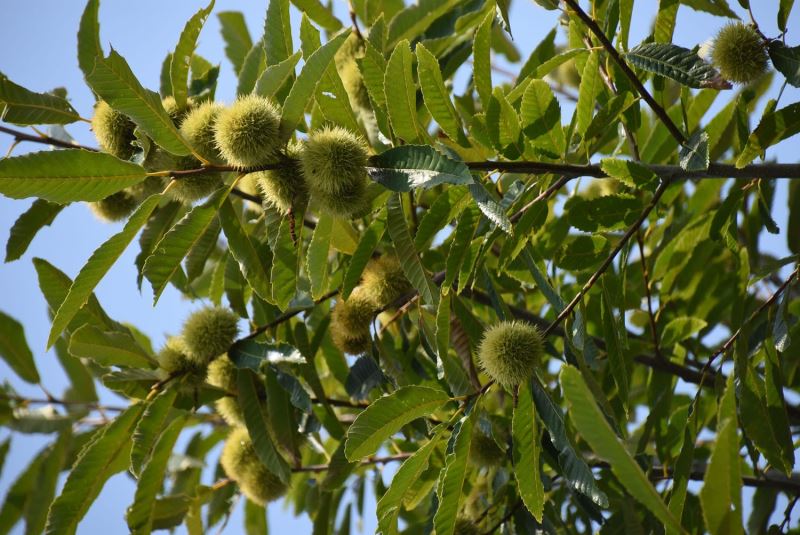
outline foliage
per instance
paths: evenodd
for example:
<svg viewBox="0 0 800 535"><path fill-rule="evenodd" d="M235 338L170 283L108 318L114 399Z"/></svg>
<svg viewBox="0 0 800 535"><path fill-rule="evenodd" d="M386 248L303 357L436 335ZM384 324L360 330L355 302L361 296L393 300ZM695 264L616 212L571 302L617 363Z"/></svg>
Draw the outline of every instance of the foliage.
<svg viewBox="0 0 800 535"><path fill-rule="evenodd" d="M800 476L794 473L800 380L800 298L797 257L775 258L760 240L764 231L775 234L776 179L800 179L800 164L754 163L776 144L800 133L800 103L768 101L759 120L749 120L773 79L798 86L799 49L786 44L790 0L776 8L780 39L738 22L724 28L708 63L701 51L671 43L679 2L662 2L651 37L628 47L633 1L592 1L588 12L575 0L535 0L543 14L560 8L566 46L556 45L557 26L523 62L512 38L520 23L509 16L509 1L433 0L351 3L352 21L340 20L328 2L291 0L302 17L295 37L289 0L269 0L262 39L252 40L241 12L216 12L239 91L228 108L215 100L219 68L195 52L214 0L191 17L163 64L160 94L144 87L121 54L100 46L100 0L88 0L78 31L78 63L98 102L93 110L74 110L63 89L39 94L0 75L0 116L16 141L50 145L49 149L0 160L0 193L12 199L36 199L10 230L5 261L20 261L39 229L59 226L58 215L69 203L89 203L103 219L122 220L119 231L97 247L73 280L42 258L32 260L53 321L48 339L72 383L65 394L36 400L17 393L14 381L41 385L44 375L9 299L0 304L0 355L14 374L0 391L0 424L10 433L52 434L52 442L19 471L0 509L0 534L24 521L27 532L74 533L109 477L124 471L137 481L125 521L133 533L184 527L192 534L215 531L242 498L248 533L266 532L266 504L281 498L314 522L314 534L349 533L353 515L365 515L384 533L586 533L782 531L792 512L776 509L782 494L793 505L800 494ZM156 302L169 284L204 307L187 316L183 331L157 350L145 334L108 316L93 291L138 235L137 285L148 279ZM747 14L747 2L689 0L680 3L722 19ZM788 249L800 254L800 181L790 183ZM64 127L91 121L100 149L66 142ZM520 63L517 78L498 84L492 56ZM61 137L17 130L49 124ZM122 406L104 404L111 391L128 401ZM366 492L375 493L376 511L364 510ZM390 463L401 463L390 481L380 476ZM0 445L0 465L16 443Z"/></svg>

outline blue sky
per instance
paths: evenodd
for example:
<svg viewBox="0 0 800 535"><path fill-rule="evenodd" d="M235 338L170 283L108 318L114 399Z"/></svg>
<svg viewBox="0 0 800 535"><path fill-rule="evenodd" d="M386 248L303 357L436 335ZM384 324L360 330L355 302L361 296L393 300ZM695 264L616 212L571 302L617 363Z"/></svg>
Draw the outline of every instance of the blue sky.
<svg viewBox="0 0 800 535"><path fill-rule="evenodd" d="M93 98L82 78L76 59L76 33L84 2L77 0L3 0L0 21L0 70L12 80L34 91L46 91L58 86L67 87L73 106L85 117L91 116ZM73 278L97 246L119 229L119 224L100 224L83 204L73 204L59 214L56 227L42 230L21 260L0 266L0 309L22 322L47 389L60 396L67 384L52 352L43 352L49 326L45 302L38 287L31 259L42 256ZM157 90L160 67L164 56L174 47L186 20L205 4L200 0L166 1L102 1L100 13L102 43L108 52L109 43L126 58L135 74L146 87ZM97 288L97 296L112 318L134 324L152 337L155 346L160 346L167 335L177 333L184 318L201 304L186 301L170 286L153 309L151 293L146 283L141 294L135 289L135 244L125 253ZM133 484L123 475L117 475L109 483L79 528L79 533L94 533L99 525L111 532L125 532L123 514L133 495ZM512 7L511 22L517 45L524 59L556 23L556 13L543 10L529 0L517 0ZM216 16L212 14L201 35L198 52L214 63L222 63L217 99L230 103L235 94L236 78L225 57ZM725 21L681 7L674 41L689 48L710 38ZM49 437L16 435L0 481L0 494L4 494L11 482ZM254 40L261 35L267 1L219 0L214 11L237 10L244 12ZM762 246L777 256L786 256L786 183L779 186L775 212L782 234L768 237ZM269 506L270 527L280 534L294 529L297 534L311 532L308 518L295 518L278 503ZM635 44L649 32L657 3L653 0L637 0L629 43ZM0 242L5 243L7 230L31 202L13 201L0 196ZM766 35L776 35L775 11L778 2L754 2L756 17ZM798 142L790 140L769 153L785 162L797 161ZM69 125L69 132L82 144L96 145L87 124ZM799 44L800 36L791 30L800 27L799 7L789 20L789 44ZM374 502L368 502L362 532L374 532ZM799 100L800 91L789 87L782 97L782 106ZM240 510L229 523L227 532L236 533L242 528ZM0 362L0 376L20 385L8 368ZM19 389L23 394L40 398L40 390L22 385ZM0 133L0 150L4 155L12 140ZM346 11L346 1L333 0L338 14ZM42 148L29 144L18 147L14 154ZM722 95L713 109L718 109L728 98ZM106 394L105 402L117 401L113 396ZM387 484L394 469L385 472ZM293 12L295 29L300 16Z"/></svg>

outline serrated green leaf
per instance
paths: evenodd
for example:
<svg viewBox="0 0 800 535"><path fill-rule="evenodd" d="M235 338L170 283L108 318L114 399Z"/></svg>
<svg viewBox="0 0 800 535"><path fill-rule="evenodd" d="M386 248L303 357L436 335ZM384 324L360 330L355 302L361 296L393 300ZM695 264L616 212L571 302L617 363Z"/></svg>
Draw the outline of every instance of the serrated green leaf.
<svg viewBox="0 0 800 535"><path fill-rule="evenodd" d="M241 68L238 73L237 95L240 96L251 93L254 89L259 78L265 70L267 65L263 39L254 43L245 58Z"/></svg>
<svg viewBox="0 0 800 535"><path fill-rule="evenodd" d="M121 160L109 154L80 150L59 150L33 153L0 160L0 193L14 199L37 197L61 204L77 201L98 201L125 188L138 184L146 178L146 171L140 166L133 163Z"/></svg>
<svg viewBox="0 0 800 535"><path fill-rule="evenodd" d="M786 47L779 39L771 42L768 48L770 58L775 68L785 76L787 82L794 87L800 87L800 46L796 47Z"/></svg>
<svg viewBox="0 0 800 535"><path fill-rule="evenodd" d="M341 293L343 298L347 299L352 291L359 283L364 269L370 259L378 244L383 237L386 229L386 216L383 212L381 215L375 218L365 230L355 250L352 255L343 279Z"/></svg>
<svg viewBox="0 0 800 535"><path fill-rule="evenodd" d="M388 439L403 426L416 419L429 414L446 403L450 398L445 392L434 388L412 385L399 388L391 394L378 399L357 416L355 420L348 430L345 449L346 457L351 461L359 460L376 452L384 441Z"/></svg>
<svg viewBox="0 0 800 535"><path fill-rule="evenodd" d="M68 455L72 440L72 433L67 429L59 434L54 443L49 446L40 471L36 480L36 484L31 494L32 499L28 503L25 510L26 535L38 535L44 532L49 507L55 495L60 473L63 468Z"/></svg>
<svg viewBox="0 0 800 535"><path fill-rule="evenodd" d="M625 195L609 195L593 199L575 198L568 206L568 216L570 225L586 232L593 232L599 229L619 229L630 225L637 219L643 208L642 199Z"/></svg>
<svg viewBox="0 0 800 535"><path fill-rule="evenodd" d="M268 66L263 72L256 83L254 91L258 95L269 98L274 98L278 91L294 74L294 69L303 54L299 51L277 64Z"/></svg>
<svg viewBox="0 0 800 535"><path fill-rule="evenodd" d="M402 145L388 150L376 156L371 157L367 169L370 178L392 191L405 192L418 188L427 189L444 183L458 185L473 184L473 179L468 168L464 163L452 159L428 145Z"/></svg>
<svg viewBox="0 0 800 535"><path fill-rule="evenodd" d="M292 42L290 14L289 15L290 5L289 0L269 0L264 25L264 46L266 54L267 65L275 65L288 58L292 53L294 48Z"/></svg>
<svg viewBox="0 0 800 535"><path fill-rule="evenodd" d="M47 93L36 93L14 83L0 74L0 119L6 122L19 125L60 124L68 124L80 120L79 114L65 98Z"/></svg>
<svg viewBox="0 0 800 535"><path fill-rule="evenodd" d="M277 239L273 251L273 260L271 272L271 279L272 299L281 310L285 311L296 294L298 263L298 253L296 245L292 239L289 216L282 219L278 231Z"/></svg>
<svg viewBox="0 0 800 535"><path fill-rule="evenodd" d="M462 0L422 0L417 3L412 4L397 13L389 22L386 48L390 50L400 44L402 40L413 41L425 31L434 21L454 8Z"/></svg>
<svg viewBox="0 0 800 535"><path fill-rule="evenodd" d="M708 134L699 130L688 140L687 144L681 147L679 158L679 163L682 168L687 171L703 171L707 170L710 162L709 157L709 141Z"/></svg>
<svg viewBox="0 0 800 535"><path fill-rule="evenodd" d="M347 31L332 39L316 50L308 57L301 71L284 102L280 128L282 140L288 140L302 120L308 102L316 92L317 87L331 63L336 53L348 35Z"/></svg>
<svg viewBox="0 0 800 535"><path fill-rule="evenodd" d="M262 403L259 399L256 388L257 375L250 370L240 369L238 373L238 379L239 403L242 409L248 432L253 442L254 448L260 460L268 469L285 483L288 483L291 473L291 469L275 447L268 431L270 425L268 416Z"/></svg>
<svg viewBox="0 0 800 535"><path fill-rule="evenodd" d="M122 254L133 239L146 222L161 199L160 193L151 196L142 203L130 217L121 231L110 238L94 251L87 262L76 277L66 296L56 312L48 338L47 347L51 347L55 341L70 323L78 311L86 304L94 289Z"/></svg>
<svg viewBox="0 0 800 535"><path fill-rule="evenodd" d="M795 464L794 455L794 449L787 411L787 406L783 389L785 385L781 362L777 353L767 346L765 350L766 356L764 364L764 372L766 407L769 417L770 426L773 430L783 461L784 473L790 475Z"/></svg>
<svg viewBox="0 0 800 535"><path fill-rule="evenodd" d="M218 246L219 237L222 228L218 217L212 219L211 225L207 229L199 240L191 249L186 257L185 263L187 282L191 282L202 274L208 259ZM164 233L168 230L164 228Z"/></svg>
<svg viewBox="0 0 800 535"><path fill-rule="evenodd" d="M313 299L317 300L327 291L329 274L329 264L328 259L330 248L330 242L333 223L333 218L330 214L322 213L319 218L308 247L306 263L306 269L311 286L311 294Z"/></svg>
<svg viewBox="0 0 800 535"><path fill-rule="evenodd" d="M167 387L151 400L145 402L146 406L142 416L136 426L132 439L132 446L130 458L130 470L134 477L139 478L145 466L155 450L158 439L168 420L168 415L174 404L178 393L178 389Z"/></svg>
<svg viewBox="0 0 800 535"><path fill-rule="evenodd" d="M724 394L719 403L717 437L706 471L703 486L700 490L699 497L708 532L715 535L743 533L741 503L741 490L742 486L739 453L739 441L737 431L737 422L735 396L734 375L730 374Z"/></svg>
<svg viewBox="0 0 800 535"><path fill-rule="evenodd" d="M397 520L402 507L414 484L428 467L429 459L439 443L443 431L440 431L403 463L394 476L388 489L378 502L376 510L379 528L384 535L397 535Z"/></svg>
<svg viewBox="0 0 800 535"><path fill-rule="evenodd" d="M50 313L54 315L66 296L73 283L68 276L45 260L34 257L33 261L38 277L39 286L48 304ZM118 330L118 324L111 320L102 308L94 294L91 294L85 305L81 307L67 327L69 331L75 330L85 324L89 324L110 330Z"/></svg>
<svg viewBox="0 0 800 535"><path fill-rule="evenodd" d="M589 127L591 122L597 100L602 91L602 80L599 69L600 52L592 51L589 56L584 67L579 88L578 100L576 108L577 120L577 131L583 136Z"/></svg>
<svg viewBox="0 0 800 535"><path fill-rule="evenodd" d="M462 129L461 121L450 98L450 93L445 86L437 59L422 43L418 43L415 48L418 66L418 76L425 105L433 118L448 137L455 142L463 146L470 146Z"/></svg>
<svg viewBox="0 0 800 535"><path fill-rule="evenodd" d="M135 260L135 264L137 269L137 286L141 291L141 284L144 276L143 271L144 264L147 258L152 254L155 247L172 226L175 218L185 210L183 203L172 201L157 209L145 225L139 237L140 251Z"/></svg>
<svg viewBox="0 0 800 535"><path fill-rule="evenodd" d="M670 43L643 43L631 50L624 56L628 61L638 68L669 78L689 87L695 88L708 87L718 76L716 70L693 51Z"/></svg>
<svg viewBox="0 0 800 535"><path fill-rule="evenodd" d="M459 217L450 247L445 266L445 277L442 285L443 291L449 290L456 278L468 256L471 244L480 220L480 213L477 206L469 206Z"/></svg>
<svg viewBox="0 0 800 535"><path fill-rule="evenodd" d="M0 355L14 372L22 379L33 384L39 383L40 379L32 353L27 343L23 326L13 318L0 311Z"/></svg>
<svg viewBox="0 0 800 535"><path fill-rule="evenodd" d="M543 150L555 157L559 157L564 154L566 142L561 122L561 108L550 87L545 81L534 79L527 87L522 98L520 113L521 126L525 135L536 148Z"/></svg>
<svg viewBox="0 0 800 535"><path fill-rule="evenodd" d="M272 297L272 288L269 276L254 243L245 230L229 198L226 198L220 206L218 216L223 230L227 239L229 250L234 259L238 262L240 270L245 279L257 295L269 302Z"/></svg>
<svg viewBox="0 0 800 535"><path fill-rule="evenodd" d="M234 68L234 72L238 75L244 63L245 59L253 44L243 14L237 11L225 11L217 14L220 24L221 35L225 43L225 51L226 55L231 62Z"/></svg>
<svg viewBox="0 0 800 535"><path fill-rule="evenodd" d="M211 0L207 7L196 12L185 25L171 58L170 77L172 92L179 110L186 105L188 96L188 78L190 63L195 51L198 38L204 24L214 6L215 0Z"/></svg>
<svg viewBox="0 0 800 535"><path fill-rule="evenodd" d="M455 533L457 515L462 497L472 442L474 419L477 411L473 411L468 415L463 417L454 427L453 436L451 436L452 451L448 451L444 469L442 470L437 491L439 504L433 519L435 531L438 535L461 535Z"/></svg>
<svg viewBox="0 0 800 535"><path fill-rule="evenodd" d="M580 235L568 242L563 248L559 254L557 259L557 265L563 269L570 270L581 270L591 268L597 266L608 254L610 248L608 240L604 237L600 235Z"/></svg>
<svg viewBox="0 0 800 535"><path fill-rule="evenodd" d="M135 340L130 334L121 332L105 332L92 325L85 325L74 332L70 338L69 351L74 357L90 359L99 365L104 367L113 366L153 369L157 367L157 363Z"/></svg>
<svg viewBox="0 0 800 535"><path fill-rule="evenodd" d="M634 161L611 158L606 158L600 161L601 169L610 176L620 181L625 185L632 188L648 188L658 180L658 176L648 168Z"/></svg>
<svg viewBox="0 0 800 535"><path fill-rule="evenodd" d="M560 372L560 381L568 405L571 419L578 431L595 453L609 463L612 471L631 496L647 508L662 522L671 529L682 531L680 523L668 509L642 470L627 450L608 423L603 413L596 403L579 370L569 365L565 365Z"/></svg>
<svg viewBox="0 0 800 535"><path fill-rule="evenodd" d="M47 457L48 449L46 448L36 455L9 486L5 494L5 498L0 511L0 532L8 534L22 517L35 492L38 476Z"/></svg>
<svg viewBox="0 0 800 535"><path fill-rule="evenodd" d="M389 197L387 208L387 226L389 234L393 242L403 270L408 279L419 293L424 303L436 305L438 301L439 292L429 277L422 264L411 237L404 215L400 194L396 193Z"/></svg>
<svg viewBox="0 0 800 535"><path fill-rule="evenodd" d="M19 259L25 252L38 231L44 227L49 226L64 207L64 205L50 202L42 199L37 199L15 222L11 228L9 234L9 238L6 245L6 253L5 262L10 262Z"/></svg>
<svg viewBox="0 0 800 535"><path fill-rule="evenodd" d="M161 433L151 456L141 472L133 501L126 514L127 525L132 534L150 534L152 527L156 497L163 484L164 475L174 446L188 418L184 416L173 420Z"/></svg>
<svg viewBox="0 0 800 535"><path fill-rule="evenodd" d="M469 191L481 211L491 222L499 227L505 232L511 235L513 234L511 223L507 216L503 207L492 198L483 184L477 182L469 185Z"/></svg>
<svg viewBox="0 0 800 535"><path fill-rule="evenodd" d="M542 521L545 497L543 483L541 477L539 459L541 451L540 441L533 401L532 393L530 385L522 385L519 391L518 400L513 412L512 427L514 466L514 473L520 495L526 507L538 522Z"/></svg>
<svg viewBox="0 0 800 535"><path fill-rule="evenodd" d="M771 146L800 132L800 101L775 111L770 111L763 116L760 122L748 139L745 147L736 162L736 166L740 169L748 165Z"/></svg>
<svg viewBox="0 0 800 535"><path fill-rule="evenodd" d="M706 327L707 323L704 319L683 316L675 318L668 323L664 328L661 334L661 345L665 347L669 347L690 337Z"/></svg>
<svg viewBox="0 0 800 535"><path fill-rule="evenodd" d="M594 479L593 474L582 458L577 454L567 436L561 412L544 388L537 379L533 379L531 385L535 407L538 414L547 428L554 446L558 452L558 461L563 475L574 489L588 497L600 507L607 508L609 504L608 498L603 491L599 489Z"/></svg>
<svg viewBox="0 0 800 535"><path fill-rule="evenodd" d="M98 55L102 55L102 46L100 41L98 16L99 6L99 0L88 0L86 7L81 17L77 39L77 48L78 64L86 79L94 69L95 59Z"/></svg>
<svg viewBox="0 0 800 535"><path fill-rule="evenodd" d="M777 21L778 27L782 32L786 31L788 19L793 7L794 0L780 0L778 13L777 17Z"/></svg>
<svg viewBox="0 0 800 535"><path fill-rule="evenodd" d="M218 212L220 207L232 189L233 184L219 189L210 196L204 203L193 208L165 234L155 247L152 255L146 259L142 272L151 283L153 290L155 304L168 283L180 268L182 260L203 235Z"/></svg>
<svg viewBox="0 0 800 535"><path fill-rule="evenodd" d="M413 57L408 40L402 40L395 47L387 63L384 80L384 90L386 98L387 109L392 128L396 136L410 143L416 142L419 138L419 127L417 123L416 88L412 74L412 65Z"/></svg>
<svg viewBox="0 0 800 535"><path fill-rule="evenodd" d="M61 493L51 505L45 530L48 535L75 534L78 524L100 492L104 484L114 473L124 470L127 465L128 456L126 452L130 450L132 433L144 408L144 404L138 403L131 406L109 423L101 428L81 451L65 483Z"/></svg>
<svg viewBox="0 0 800 535"><path fill-rule="evenodd" d="M430 207L425 213L419 223L415 237L415 245L418 250L424 250L429 246L435 235L449 223L458 216L461 212L469 203L470 197L466 188L447 188L442 194L437 196Z"/></svg>
<svg viewBox="0 0 800 535"><path fill-rule="evenodd" d="M102 51L98 50L94 68L87 78L87 82L97 95L108 103L112 108L129 116L134 123L157 144L169 152L180 156L189 155L192 151L191 147L182 136L163 107L159 94L144 88L136 78L125 59L112 49L108 57L102 57Z"/></svg>
<svg viewBox="0 0 800 535"><path fill-rule="evenodd" d="M561 65L579 56L582 56L590 52L584 48L573 48L556 55L544 62L536 68L535 75L536 78L542 78L550 73Z"/></svg>
<svg viewBox="0 0 800 535"><path fill-rule="evenodd" d="M511 159L517 159L524 151L524 144L521 134L521 127L519 117L515 109L511 106L501 87L495 87L486 112L486 122L487 130L493 145L507 157Z"/></svg>
<svg viewBox="0 0 800 535"><path fill-rule="evenodd" d="M337 31L342 28L342 22L332 13L332 7L327 7L317 0L290 0L300 12L307 15L313 21L323 28L332 33Z"/></svg>

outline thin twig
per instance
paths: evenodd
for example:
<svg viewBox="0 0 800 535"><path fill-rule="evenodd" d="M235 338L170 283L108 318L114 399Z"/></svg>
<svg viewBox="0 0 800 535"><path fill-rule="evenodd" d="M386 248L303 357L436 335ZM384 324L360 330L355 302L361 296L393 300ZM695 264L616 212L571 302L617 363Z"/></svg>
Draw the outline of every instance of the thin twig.
<svg viewBox="0 0 800 535"><path fill-rule="evenodd" d="M377 464L400 461L404 460L410 457L414 453L403 453L394 455L381 457L375 457L362 460L359 464L362 466L366 465ZM292 472L321 472L329 470L330 466L329 464L320 464L316 465L309 465L292 468Z"/></svg>
<svg viewBox="0 0 800 535"><path fill-rule="evenodd" d="M579 6L577 0L563 0L567 4L592 32L600 42L614 61L618 64L623 73L627 76L638 92L651 108L668 130L674 139L681 145L685 144L687 140L686 136L676 126L662 106L656 101L624 60L596 22Z"/></svg>
<svg viewBox="0 0 800 535"><path fill-rule="evenodd" d="M540 201L548 199L553 193L557 191L567 183L568 183L571 178L566 176L563 176L556 181L544 191L531 201L525 205L509 218L509 221L513 224L519 221L519 220L524 214L524 213Z"/></svg>
<svg viewBox="0 0 800 535"><path fill-rule="evenodd" d="M579 302L611 264L621 250L632 236L641 226L658 203L661 197L666 190L670 182L667 180L662 180L651 201L636 221L626 232L606 259L590 278L580 291L548 327L543 333L546 337L560 323L568 316Z"/></svg>
<svg viewBox="0 0 800 535"><path fill-rule="evenodd" d="M777 290L754 312L749 317L745 324L749 324L762 312L771 306L789 285L793 282L800 272L800 263L796 268ZM710 369L711 365L716 358L729 350L735 342L741 333L741 326L725 343L712 353L702 369L703 374L707 373Z"/></svg>
<svg viewBox="0 0 800 535"><path fill-rule="evenodd" d="M44 404L42 405L53 404L60 405L65 407L76 406L83 406L90 410L106 411L121 412L127 409L126 407L118 406L101 405L96 401L89 401L67 400L56 398L45 399L43 398L27 398L22 396L4 393L0 393L0 400L8 401L12 401L24 404Z"/></svg>
<svg viewBox="0 0 800 535"><path fill-rule="evenodd" d="M46 135L35 135L13 129L0 125L0 132L2 132L13 136L18 141L25 141L56 146L64 148L80 149L95 152L99 149L65 141Z"/></svg>
<svg viewBox="0 0 800 535"><path fill-rule="evenodd" d="M641 228L637 232L637 240L640 251L640 258L642 269L643 282L645 290L648 309L648 314L654 347L654 351L657 358L663 359L660 349L659 338L652 301L649 279L649 272L647 266L643 239L641 233Z"/></svg>

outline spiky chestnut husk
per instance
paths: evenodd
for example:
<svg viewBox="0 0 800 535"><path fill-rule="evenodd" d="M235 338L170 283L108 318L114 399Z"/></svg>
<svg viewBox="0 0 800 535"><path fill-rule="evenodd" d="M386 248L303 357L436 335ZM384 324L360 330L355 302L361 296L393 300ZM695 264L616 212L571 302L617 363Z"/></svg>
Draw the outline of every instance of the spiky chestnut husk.
<svg viewBox="0 0 800 535"><path fill-rule="evenodd" d="M351 294L347 300L338 300L332 311L330 330L333 344L342 351L351 354L359 354L368 351L371 346L370 325L376 310L374 302L362 287L357 287Z"/></svg>
<svg viewBox="0 0 800 535"><path fill-rule="evenodd" d="M730 81L738 83L749 83L765 73L768 67L768 56L763 40L752 26L739 22L733 22L724 26L715 37L711 55L713 64L719 69L721 76Z"/></svg>
<svg viewBox="0 0 800 535"><path fill-rule="evenodd" d="M220 307L205 307L194 312L189 316L184 324L182 334L189 358L195 362L204 366L218 356L226 352L234 341L238 333L238 323L239 317L231 310Z"/></svg>
<svg viewBox="0 0 800 535"><path fill-rule="evenodd" d="M456 519L455 526L453 531L454 535L479 535L484 532L472 521L466 518L461 517Z"/></svg>
<svg viewBox="0 0 800 535"><path fill-rule="evenodd" d="M157 355L157 360L161 369L170 374L190 376L195 378L202 379L206 373L206 367L200 365L188 356L188 351L184 339L179 336L173 336L169 338L164 346Z"/></svg>
<svg viewBox="0 0 800 535"><path fill-rule="evenodd" d="M187 204L191 204L201 199L206 197L222 185L222 177L221 173L211 171L207 171L202 173L182 176L176 178L173 185L169 189L167 193L170 197L180 202ZM201 163L190 155L176 160L176 167L179 169L197 169L201 167Z"/></svg>
<svg viewBox="0 0 800 535"><path fill-rule="evenodd" d="M371 105L366 87L364 81L357 63L357 59L363 58L365 54L365 46L363 41L356 33L351 33L339 49L334 57L336 67L353 108L370 108Z"/></svg>
<svg viewBox="0 0 800 535"><path fill-rule="evenodd" d="M183 107L179 107L174 97L172 96L166 96L162 101L162 106L170 117L176 126L180 127L187 115L196 105L195 101L191 98L188 99L186 105Z"/></svg>
<svg viewBox="0 0 800 535"><path fill-rule="evenodd" d="M479 466L487 466L485 467L497 466L503 463L505 456L504 452L493 438L479 431L473 432L470 451L470 461Z"/></svg>
<svg viewBox="0 0 800 535"><path fill-rule="evenodd" d="M225 109L220 103L205 102L188 112L182 123L180 129L182 135L199 154L213 163L221 165L224 161L215 138L215 125L220 113Z"/></svg>
<svg viewBox="0 0 800 535"><path fill-rule="evenodd" d="M280 115L278 109L269 99L256 95L248 95L240 98L229 107L218 113L215 124L215 142L223 159L230 165L245 168L267 163L273 159L278 148Z"/></svg>
<svg viewBox="0 0 800 535"><path fill-rule="evenodd" d="M246 429L240 427L233 430L226 440L220 459L220 463L228 477L237 483L244 495L253 502L262 506L283 496L286 492L288 487L262 464L256 452Z"/></svg>
<svg viewBox="0 0 800 535"><path fill-rule="evenodd" d="M322 209L338 216L349 217L363 210L366 200L368 181L365 168L368 161L368 149L363 140L346 129L338 127L324 129L311 133L305 143L301 158L302 169L312 195Z"/></svg>
<svg viewBox="0 0 800 535"><path fill-rule="evenodd" d="M237 391L237 368L225 353L212 361L208 367L206 381L211 385L225 390L232 393ZM215 401L216 410L223 419L231 426L244 426L245 424L241 408L236 397L230 396L225 396Z"/></svg>
<svg viewBox="0 0 800 535"><path fill-rule="evenodd" d="M107 222L114 222L122 220L129 216L135 209L138 203L135 197L125 191L120 191L98 201L88 203L91 210L100 220Z"/></svg>
<svg viewBox="0 0 800 535"><path fill-rule="evenodd" d="M505 386L511 386L518 385L528 380L532 375L544 353L544 343L543 338L538 328L528 323L517 321L502 321L488 328L485 333L478 349L478 356L481 367L490 377Z"/></svg>
<svg viewBox="0 0 800 535"><path fill-rule="evenodd" d="M285 154L279 157L280 167L274 170L264 171L251 174L256 180L260 191L266 203L274 207L282 214L287 214L292 208L304 206L308 201L308 190L301 165L298 160L301 153L301 144L289 142Z"/></svg>
<svg viewBox="0 0 800 535"><path fill-rule="evenodd" d="M396 256L385 254L378 258L370 260L363 272L361 284L365 292L373 301L377 308L388 306L411 289L411 285L406 277Z"/></svg>
<svg viewBox="0 0 800 535"><path fill-rule="evenodd" d="M102 150L127 161L135 153L135 147L131 144L135 139L134 133L135 125L127 116L115 110L104 101L97 101L91 123L93 132Z"/></svg>

